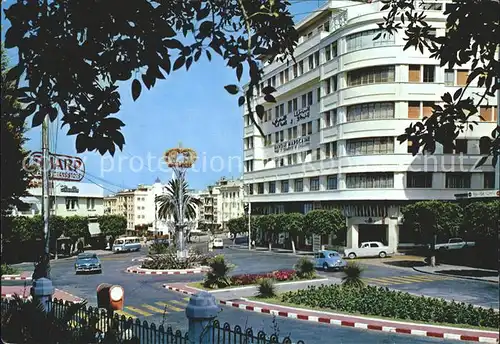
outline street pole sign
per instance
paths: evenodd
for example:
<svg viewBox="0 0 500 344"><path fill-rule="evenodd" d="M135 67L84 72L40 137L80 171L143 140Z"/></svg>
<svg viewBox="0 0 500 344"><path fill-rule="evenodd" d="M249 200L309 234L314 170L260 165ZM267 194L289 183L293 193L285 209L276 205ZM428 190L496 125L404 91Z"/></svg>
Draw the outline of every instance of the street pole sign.
<svg viewBox="0 0 500 344"><path fill-rule="evenodd" d="M495 198L500 197L500 190L482 190L480 191L472 191L464 193L456 194L454 196L458 199L479 198Z"/></svg>

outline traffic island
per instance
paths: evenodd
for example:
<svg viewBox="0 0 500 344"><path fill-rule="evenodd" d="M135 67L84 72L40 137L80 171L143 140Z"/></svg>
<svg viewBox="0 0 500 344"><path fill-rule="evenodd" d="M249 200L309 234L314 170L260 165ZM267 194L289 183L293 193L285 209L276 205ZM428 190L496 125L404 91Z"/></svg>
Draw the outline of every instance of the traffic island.
<svg viewBox="0 0 500 344"><path fill-rule="evenodd" d="M126 272L129 273L145 275L172 275L193 274L197 274L204 273L210 270L208 267L203 267L188 269L148 269L142 268L138 266L127 267Z"/></svg>
<svg viewBox="0 0 500 344"><path fill-rule="evenodd" d="M27 300L32 298L30 292L31 286L1 286L1 297L7 299L11 299L17 297ZM52 297L55 299L69 302L74 303L80 303L84 301L84 299L78 297L65 291L56 288Z"/></svg>
<svg viewBox="0 0 500 344"><path fill-rule="evenodd" d="M2 281L19 280L23 280L28 281L32 280L32 272L24 271L19 274L3 275L2 274L1 279Z"/></svg>
<svg viewBox="0 0 500 344"><path fill-rule="evenodd" d="M394 333L437 338L487 343L499 343L499 336L498 331L494 331L470 328L462 328L457 326L467 326L458 324L454 327L445 325L419 323L380 318L371 316L357 315L327 311L319 309L315 309L303 308L299 306L282 304L277 298L273 299L246 298L244 297L229 299L221 297L223 295L212 292L217 298L218 303L225 306L237 308L241 310L267 314L282 317L331 325ZM184 283L174 283L162 286L166 289L188 295L198 294L200 290L189 286ZM236 291L233 287L232 291Z"/></svg>

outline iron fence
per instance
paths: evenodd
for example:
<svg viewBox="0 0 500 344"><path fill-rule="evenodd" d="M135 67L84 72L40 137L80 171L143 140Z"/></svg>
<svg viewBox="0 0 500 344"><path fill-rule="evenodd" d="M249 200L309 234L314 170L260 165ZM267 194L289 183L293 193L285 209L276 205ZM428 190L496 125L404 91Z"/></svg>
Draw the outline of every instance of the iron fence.
<svg viewBox="0 0 500 344"><path fill-rule="evenodd" d="M64 331L70 334L72 344L93 344L106 343L129 344L195 344L199 343L228 344L306 344L302 341L294 342L288 337L281 339L275 334L268 336L263 330L256 333L250 328L242 329L239 325L232 327L227 323L222 324L217 320L213 321L204 331L201 338L194 340L190 340L187 333L183 334L180 330L175 330L170 326L159 325L138 319L134 320L102 309L84 305L79 306L58 300L50 302L50 312L45 316L52 317L55 322L64 318ZM18 300L1 301L2 327L6 325L3 317L8 313L18 312L22 313L24 304ZM48 329L33 328L32 331L43 331ZM37 323L29 325L36 327Z"/></svg>

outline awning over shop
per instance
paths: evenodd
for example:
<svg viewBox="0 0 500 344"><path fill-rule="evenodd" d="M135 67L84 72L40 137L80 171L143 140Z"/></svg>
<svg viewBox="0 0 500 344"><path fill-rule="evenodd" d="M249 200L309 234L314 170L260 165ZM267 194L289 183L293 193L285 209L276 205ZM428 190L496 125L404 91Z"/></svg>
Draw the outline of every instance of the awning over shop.
<svg viewBox="0 0 500 344"><path fill-rule="evenodd" d="M93 237L101 235L101 231L99 225L99 223L95 222L90 222L88 225L90 235Z"/></svg>

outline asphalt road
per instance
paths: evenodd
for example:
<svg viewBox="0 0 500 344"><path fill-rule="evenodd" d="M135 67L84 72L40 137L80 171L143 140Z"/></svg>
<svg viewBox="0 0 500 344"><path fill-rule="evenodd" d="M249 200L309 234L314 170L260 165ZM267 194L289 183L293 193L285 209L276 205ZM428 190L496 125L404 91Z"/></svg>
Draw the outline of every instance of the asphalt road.
<svg viewBox="0 0 500 344"><path fill-rule="evenodd" d="M74 259L52 261L51 277L56 287L87 300L90 305L96 305L96 286L101 283L119 284L125 288L125 308L121 314L171 327L175 330L187 331L187 321L184 311L188 299L185 295L165 290L161 284L184 281L195 281L203 279L200 275L141 275L125 273L126 267L139 264L130 260L146 253L133 253L102 256L103 274L75 275L73 266ZM222 322L229 322L231 326L240 325L243 329L251 327L255 332L262 330L269 334L276 331L282 336L290 335L293 341L303 340L307 343L325 343L326 337L328 343L382 343L386 344L427 343L457 343L453 341L435 340L431 338L386 333L319 324L293 319L277 317L273 322L273 316L245 311L229 307L222 307L218 318ZM492 303L495 298L498 305L498 288L492 284L487 286L480 282L457 280L438 281L434 280L423 281L414 280L415 283L387 285L392 288L396 288L418 293L425 292L437 296L441 295L449 298L451 294L461 298L489 298ZM257 273L293 267L297 260L295 256L271 253L259 253L228 249L224 249L225 256L235 267L233 273ZM384 281L404 281L403 277L412 275L427 276L410 270L366 265L364 278L377 278ZM330 272L326 273L320 273L330 277L340 277L339 273ZM23 284L16 281L5 281L5 284ZM26 267L33 267L29 263Z"/></svg>

